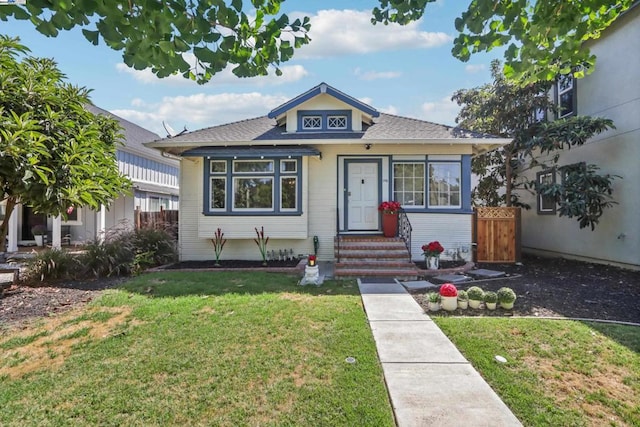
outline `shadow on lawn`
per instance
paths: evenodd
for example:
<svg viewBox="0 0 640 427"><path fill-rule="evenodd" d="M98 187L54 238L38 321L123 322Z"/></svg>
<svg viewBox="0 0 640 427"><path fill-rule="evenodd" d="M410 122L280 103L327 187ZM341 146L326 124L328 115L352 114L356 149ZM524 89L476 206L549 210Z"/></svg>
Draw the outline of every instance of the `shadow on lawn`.
<svg viewBox="0 0 640 427"><path fill-rule="evenodd" d="M583 322L590 328L599 332L609 338L628 348L635 353L640 354L640 327L636 326L628 326L616 324L593 322Z"/></svg>
<svg viewBox="0 0 640 427"><path fill-rule="evenodd" d="M159 298L168 297L172 298L193 295L208 295L243 294L247 295L269 293L294 293L323 296L340 295L360 295L356 281L343 281L327 280L320 286L301 286L297 284L302 277L278 273L241 271L199 272L174 271L176 272L161 272L145 274L134 278L117 287L126 291Z"/></svg>

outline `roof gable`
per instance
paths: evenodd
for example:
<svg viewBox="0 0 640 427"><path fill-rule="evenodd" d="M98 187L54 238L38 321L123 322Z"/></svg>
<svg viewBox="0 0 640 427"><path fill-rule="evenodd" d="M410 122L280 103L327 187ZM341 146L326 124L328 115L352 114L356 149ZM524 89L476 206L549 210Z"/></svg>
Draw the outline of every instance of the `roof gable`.
<svg viewBox="0 0 640 427"><path fill-rule="evenodd" d="M290 100L269 112L267 116L269 118L276 118L297 107L315 97L322 94L327 94L345 103L354 108L359 110L372 117L377 117L381 114L377 110L370 106L342 92L323 82L311 89Z"/></svg>

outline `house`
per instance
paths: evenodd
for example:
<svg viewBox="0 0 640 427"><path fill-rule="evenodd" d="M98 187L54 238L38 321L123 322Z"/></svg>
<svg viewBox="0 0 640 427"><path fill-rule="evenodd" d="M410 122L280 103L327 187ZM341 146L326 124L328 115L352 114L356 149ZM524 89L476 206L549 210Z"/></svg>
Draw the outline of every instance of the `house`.
<svg viewBox="0 0 640 427"><path fill-rule="evenodd" d="M292 250L296 254L314 253L314 237L318 238L318 260L336 260L336 236L381 235L381 217L377 207L383 200L401 201L413 231L403 236L413 259L422 259L421 246L431 240L439 240L448 249L464 248L466 257L470 258L471 233L470 166L472 156L505 144L508 140L415 119L385 114L325 83L321 83L260 117L208 128L145 144L182 158L180 172L180 260L212 260L214 255L211 239L219 227L228 241L223 253L225 259L260 259L260 253L254 241L257 226L270 238L268 250Z"/></svg>
<svg viewBox="0 0 640 427"><path fill-rule="evenodd" d="M119 170L130 178L133 183L132 194L124 194L115 200L112 205L96 211L80 207L73 210L65 221L61 217L54 218L35 213L28 205L17 205L9 222L8 244L7 251L13 252L18 250L18 245L34 245L35 241L31 229L36 224L46 225L48 232L48 243L55 247L59 247L61 243L77 244L94 239L106 230L119 226L133 227L135 209L154 212L161 209L178 210L178 186L179 162L143 145L143 143L159 139L158 135L96 106L86 106L92 113L107 115L117 120L123 129L124 145L117 147L117 158Z"/></svg>
<svg viewBox="0 0 640 427"><path fill-rule="evenodd" d="M530 197L522 200L532 206L531 210L522 212L522 239L523 251L617 265L640 270L640 194L637 185L640 180L640 168L638 164L640 157L640 83L637 72L640 68L640 49L636 41L640 39L640 2L636 2L622 15L596 40L588 41L589 48L597 57L596 69L589 75L577 81L565 78L557 82L554 94L556 101L561 107L560 116L579 115L608 118L613 120L616 128L596 136L583 145L561 153L558 165L563 166L584 162L599 165L600 173L617 175L622 178L614 181L614 198L618 204L605 212L595 230L580 229L576 220L557 216L555 201L542 197L537 199ZM543 171L537 175L538 180L561 180L560 170Z"/></svg>

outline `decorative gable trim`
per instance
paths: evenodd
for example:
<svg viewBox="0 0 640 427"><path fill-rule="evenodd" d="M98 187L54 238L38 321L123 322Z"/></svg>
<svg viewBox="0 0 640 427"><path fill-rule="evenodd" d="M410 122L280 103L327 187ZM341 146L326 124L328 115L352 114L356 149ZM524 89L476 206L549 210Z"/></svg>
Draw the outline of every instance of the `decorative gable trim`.
<svg viewBox="0 0 640 427"><path fill-rule="evenodd" d="M275 118L311 99L320 94L327 94L373 117L377 117L381 114L377 110L362 102L342 92L323 82L315 87L274 109L268 114L268 118Z"/></svg>
<svg viewBox="0 0 640 427"><path fill-rule="evenodd" d="M353 130L352 125L352 114L351 110L299 110L297 113L297 132L348 132ZM344 126L340 127L337 125L344 121Z"/></svg>

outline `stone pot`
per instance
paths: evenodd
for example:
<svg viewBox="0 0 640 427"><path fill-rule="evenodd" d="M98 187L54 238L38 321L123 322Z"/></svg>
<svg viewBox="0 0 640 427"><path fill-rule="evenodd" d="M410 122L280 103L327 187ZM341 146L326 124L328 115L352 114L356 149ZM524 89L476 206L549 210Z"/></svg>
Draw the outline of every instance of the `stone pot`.
<svg viewBox="0 0 640 427"><path fill-rule="evenodd" d="M436 302L428 302L428 305L429 311L433 311L435 312L440 310L440 303Z"/></svg>
<svg viewBox="0 0 640 427"><path fill-rule="evenodd" d="M457 296L441 296L441 308L447 311L454 311L457 307Z"/></svg>
<svg viewBox="0 0 640 427"><path fill-rule="evenodd" d="M489 310L495 310L497 306L497 303L495 303L485 302L486 308Z"/></svg>
<svg viewBox="0 0 640 427"><path fill-rule="evenodd" d="M435 256L433 257L426 257L426 268L430 270L438 270L439 268L439 257Z"/></svg>
<svg viewBox="0 0 640 427"><path fill-rule="evenodd" d="M457 300L457 302L458 308L463 309L467 309L469 304L469 301L467 300Z"/></svg>
<svg viewBox="0 0 640 427"><path fill-rule="evenodd" d="M479 300L472 300L470 299L468 303L469 307L475 309L481 308L480 307L481 301Z"/></svg>

